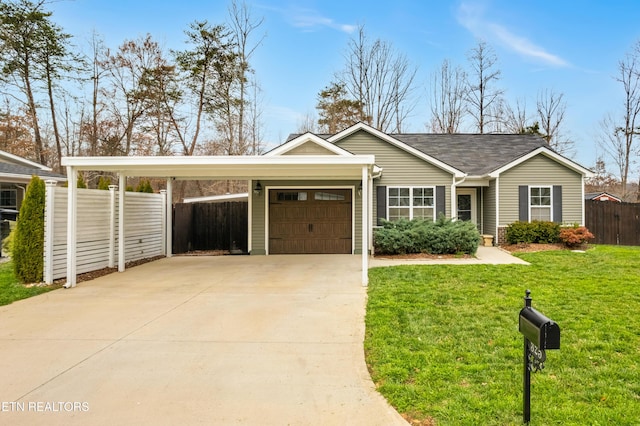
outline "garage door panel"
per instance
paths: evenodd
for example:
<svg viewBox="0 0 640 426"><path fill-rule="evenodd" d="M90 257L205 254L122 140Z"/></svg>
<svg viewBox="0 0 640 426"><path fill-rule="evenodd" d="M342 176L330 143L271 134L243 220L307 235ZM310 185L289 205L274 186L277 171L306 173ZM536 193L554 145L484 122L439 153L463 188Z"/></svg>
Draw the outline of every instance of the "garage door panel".
<svg viewBox="0 0 640 426"><path fill-rule="evenodd" d="M291 189L270 191L269 248L270 253L351 253L352 247L352 219L351 190L337 189L303 190Z"/></svg>

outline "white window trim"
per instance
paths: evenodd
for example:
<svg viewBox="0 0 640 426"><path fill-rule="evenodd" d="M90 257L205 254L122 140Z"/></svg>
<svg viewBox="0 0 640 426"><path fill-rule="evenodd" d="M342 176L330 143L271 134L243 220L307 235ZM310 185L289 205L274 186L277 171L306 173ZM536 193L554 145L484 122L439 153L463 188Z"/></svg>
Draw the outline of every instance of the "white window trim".
<svg viewBox="0 0 640 426"><path fill-rule="evenodd" d="M477 210L477 196L478 192L477 192L476 188L463 188L461 187L456 189L456 197L459 195L471 195L471 223L478 225ZM458 204L456 199L456 211L455 209L456 215L456 220L459 220L458 215Z"/></svg>
<svg viewBox="0 0 640 426"><path fill-rule="evenodd" d="M531 188L548 188L550 191L550 205L548 206L550 214L548 219L552 222L554 217L553 206L554 197L553 190L553 185L529 185L528 188L528 222L532 222L532 207L537 208L546 208L546 206L533 206L531 203Z"/></svg>
<svg viewBox="0 0 640 426"><path fill-rule="evenodd" d="M436 219L436 213L437 209L436 202L436 186L428 186L417 185L413 186L387 186L387 196L386 202L387 206L386 217L390 219L390 209L399 207L402 208L409 208L409 220L413 220L414 208L421 208L421 206L415 207L413 205L413 189L417 188L420 189L432 189L433 193L433 217L432 219L435 223ZM390 189L409 189L410 206L390 206Z"/></svg>

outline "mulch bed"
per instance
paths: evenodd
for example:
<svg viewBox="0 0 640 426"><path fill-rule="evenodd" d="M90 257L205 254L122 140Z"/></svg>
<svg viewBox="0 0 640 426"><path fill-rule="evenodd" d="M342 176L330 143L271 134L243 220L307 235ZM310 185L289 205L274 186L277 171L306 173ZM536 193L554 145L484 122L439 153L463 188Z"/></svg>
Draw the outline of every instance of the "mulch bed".
<svg viewBox="0 0 640 426"><path fill-rule="evenodd" d="M113 268L106 268L77 275L76 283L92 280L118 271L118 267ZM156 257L149 258L128 262L125 264L125 268L130 268L154 261L166 257L164 256L154 256ZM54 281L53 285L61 285L66 283L66 278L62 278Z"/></svg>
<svg viewBox="0 0 640 426"><path fill-rule="evenodd" d="M523 243L518 244L511 244L501 245L500 248L511 253L524 253L544 251L557 250L572 250L561 243L551 244ZM581 247L572 248L574 249L586 250L586 245Z"/></svg>
<svg viewBox="0 0 640 426"><path fill-rule="evenodd" d="M468 254L440 254L416 253L411 253L409 254L399 254L395 255L383 254L374 254L374 258L387 259L447 259L471 259L476 257Z"/></svg>

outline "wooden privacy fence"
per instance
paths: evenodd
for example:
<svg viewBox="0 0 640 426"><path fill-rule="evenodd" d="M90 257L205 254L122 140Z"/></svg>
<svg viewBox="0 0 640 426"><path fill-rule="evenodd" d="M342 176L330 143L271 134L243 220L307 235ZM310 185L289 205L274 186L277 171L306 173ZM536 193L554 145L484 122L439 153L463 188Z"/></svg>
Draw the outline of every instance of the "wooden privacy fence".
<svg viewBox="0 0 640 426"><path fill-rule="evenodd" d="M248 253L248 202L225 202L223 203L183 203L174 205L173 226L173 253L178 254L196 250L222 250L234 253Z"/></svg>
<svg viewBox="0 0 640 426"><path fill-rule="evenodd" d="M110 191L91 189L77 189L76 257L78 274L115 266L118 258L118 191L113 187ZM166 211L165 194L126 192L125 197L125 262L165 255L165 224ZM44 281L50 283L55 279L66 277L67 249L67 196L68 188L47 184L45 207Z"/></svg>
<svg viewBox="0 0 640 426"><path fill-rule="evenodd" d="M640 204L632 203L618 203L616 202L585 200L585 225L595 237L594 243L599 244L627 245L640 246Z"/></svg>

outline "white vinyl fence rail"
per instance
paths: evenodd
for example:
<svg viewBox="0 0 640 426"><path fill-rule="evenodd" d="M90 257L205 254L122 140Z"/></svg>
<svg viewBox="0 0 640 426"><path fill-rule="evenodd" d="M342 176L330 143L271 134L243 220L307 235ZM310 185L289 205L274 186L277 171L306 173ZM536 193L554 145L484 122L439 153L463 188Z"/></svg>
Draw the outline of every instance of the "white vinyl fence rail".
<svg viewBox="0 0 640 426"><path fill-rule="evenodd" d="M76 244L77 256L77 273L80 274L114 266L118 258L118 192L116 187L112 186L109 191L92 189L77 189L77 240ZM165 255L165 222L166 212L165 193L157 194L125 192L125 262ZM44 256L44 282L51 283L56 279L67 277L67 188L46 184Z"/></svg>

